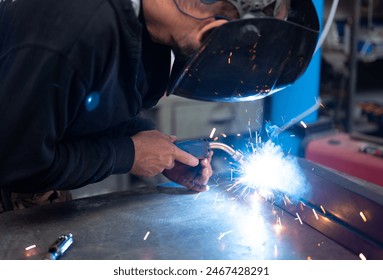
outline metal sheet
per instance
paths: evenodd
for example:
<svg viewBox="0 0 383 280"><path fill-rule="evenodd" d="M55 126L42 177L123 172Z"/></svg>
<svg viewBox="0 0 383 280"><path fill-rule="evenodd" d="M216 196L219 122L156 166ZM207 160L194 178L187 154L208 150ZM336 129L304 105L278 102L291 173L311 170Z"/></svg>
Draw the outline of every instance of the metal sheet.
<svg viewBox="0 0 383 280"><path fill-rule="evenodd" d="M86 198L59 204L40 206L33 208L9 212L0 215L0 259L40 259L54 240L63 233L70 232L74 234L74 243L63 258L68 259L156 259L212 259L216 260L227 259L256 259L260 260L281 259L358 259L357 255L306 224L301 224L296 217L262 199L251 205L240 200L232 199L224 190L217 188L198 195L179 187L163 185L155 187L150 186L131 192L120 192ZM32 244L36 245L36 249L28 250L24 249ZM282 227L277 226L280 218Z"/></svg>
<svg viewBox="0 0 383 280"><path fill-rule="evenodd" d="M362 254L368 259L383 259L383 187L378 186L343 174L338 173L306 160L300 159L299 163L306 176L308 185L311 187L311 191L308 195L304 196L299 199L300 203L292 204L276 203L284 210L294 215L299 215L303 221L336 241L358 255Z"/></svg>

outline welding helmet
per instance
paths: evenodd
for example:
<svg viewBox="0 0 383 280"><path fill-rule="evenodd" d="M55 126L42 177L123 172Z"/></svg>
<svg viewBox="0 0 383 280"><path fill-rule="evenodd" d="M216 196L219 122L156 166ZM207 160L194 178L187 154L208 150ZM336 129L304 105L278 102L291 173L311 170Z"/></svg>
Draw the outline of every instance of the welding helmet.
<svg viewBox="0 0 383 280"><path fill-rule="evenodd" d="M239 19L232 20L214 29L203 41L200 48L190 57L175 56L169 83L167 93L198 100L226 102L247 101L260 99L293 84L304 72L308 66L315 50L319 33L319 23L316 10L311 0L201 0L204 4L209 4L219 1L226 1L232 4L238 11ZM282 5L288 5L288 13L284 19L279 19L274 16Z"/></svg>

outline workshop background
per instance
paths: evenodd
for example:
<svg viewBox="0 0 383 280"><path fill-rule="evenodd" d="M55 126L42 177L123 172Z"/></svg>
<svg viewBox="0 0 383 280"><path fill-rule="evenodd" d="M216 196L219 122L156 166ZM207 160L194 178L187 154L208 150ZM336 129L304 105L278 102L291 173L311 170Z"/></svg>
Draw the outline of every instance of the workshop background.
<svg viewBox="0 0 383 280"><path fill-rule="evenodd" d="M174 96L164 97L156 107L144 113L146 117L152 118L158 125L158 129L165 133L176 135L179 140L186 139L211 138L238 148L252 138L259 137L265 142L268 137L267 127L275 125L281 127L320 102L319 108L280 134L276 140L286 153L307 159L351 176L356 179L361 179L383 187L383 4L383 0L340 0L333 20L328 33L320 49L316 52L307 72L292 86L269 97L257 101L234 103L219 103L195 101ZM161 176L148 179L137 178L130 175L114 175L101 182L73 191L73 197L77 198L130 189L149 184L158 184L167 180ZM334 0L314 0L318 14L322 15L321 22L322 30L330 15ZM215 172L224 167L220 164L221 156L218 150L213 158L213 167Z"/></svg>

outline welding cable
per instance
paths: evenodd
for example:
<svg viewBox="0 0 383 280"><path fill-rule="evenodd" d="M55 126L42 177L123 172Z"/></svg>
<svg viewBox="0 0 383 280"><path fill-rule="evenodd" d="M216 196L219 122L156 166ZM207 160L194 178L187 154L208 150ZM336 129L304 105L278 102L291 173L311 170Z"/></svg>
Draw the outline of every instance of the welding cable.
<svg viewBox="0 0 383 280"><path fill-rule="evenodd" d="M297 116L293 118L288 122L282 126L273 131L270 137L270 138L274 138L275 137L281 133L302 120L314 112L318 110L321 104L321 97L317 98L316 103L308 109Z"/></svg>
<svg viewBox="0 0 383 280"><path fill-rule="evenodd" d="M315 53L320 49L324 41L328 34L332 24L334 20L335 15L339 2L339 0L333 0L332 6L330 11L329 16L327 20L323 30L318 41L316 48L314 52Z"/></svg>

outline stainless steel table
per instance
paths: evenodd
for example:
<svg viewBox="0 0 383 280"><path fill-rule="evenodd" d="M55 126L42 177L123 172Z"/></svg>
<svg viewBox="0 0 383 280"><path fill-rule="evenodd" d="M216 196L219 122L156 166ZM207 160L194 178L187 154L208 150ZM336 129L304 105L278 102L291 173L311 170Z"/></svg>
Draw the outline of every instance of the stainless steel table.
<svg viewBox="0 0 383 280"><path fill-rule="evenodd" d="M270 201L257 196L250 195L240 198L233 196L223 188L217 186L204 193L197 194L174 184L165 184L158 186L147 186L128 192L119 192L84 198L67 202L7 212L0 215L0 259L41 259L52 242L61 234L71 232L74 237L74 243L62 258L75 260L124 259L141 259L216 260L244 260L255 259L259 260L286 259L360 259L359 253L363 253L367 258L378 259L383 258L382 234L383 230L381 216L383 212L379 190L369 190L365 195L356 191L359 185L339 175L306 161L301 161L301 165L307 174L310 182L317 186L309 198L302 198L299 203L287 205L276 200ZM354 220L343 213L355 207L353 203L364 207L368 220L368 227L363 228ZM324 205L328 211L313 215L312 209ZM379 193L372 201L370 196L375 191ZM25 249L32 245L37 246L29 250ZM251 200L257 198L256 202Z"/></svg>

